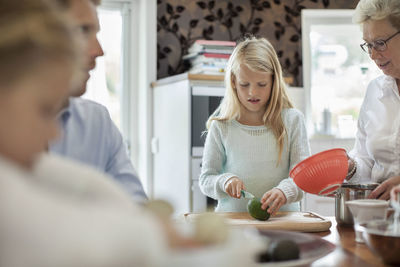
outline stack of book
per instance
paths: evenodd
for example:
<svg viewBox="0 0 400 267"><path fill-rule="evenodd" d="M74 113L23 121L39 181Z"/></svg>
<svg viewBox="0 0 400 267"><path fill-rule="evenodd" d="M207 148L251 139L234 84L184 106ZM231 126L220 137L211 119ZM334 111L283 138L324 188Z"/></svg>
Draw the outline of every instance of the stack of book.
<svg viewBox="0 0 400 267"><path fill-rule="evenodd" d="M195 74L222 75L224 74L228 60L233 51L236 44L235 42L228 41L206 40L197 40L189 49L189 54L182 58L186 60L190 60L191 67L189 72Z"/></svg>

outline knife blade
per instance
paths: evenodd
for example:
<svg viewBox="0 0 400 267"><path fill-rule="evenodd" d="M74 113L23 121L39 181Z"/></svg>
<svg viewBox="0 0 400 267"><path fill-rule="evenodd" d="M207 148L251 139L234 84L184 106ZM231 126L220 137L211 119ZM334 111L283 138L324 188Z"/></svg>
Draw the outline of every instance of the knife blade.
<svg viewBox="0 0 400 267"><path fill-rule="evenodd" d="M256 197L252 194L244 190L241 190L241 196L246 199L252 199Z"/></svg>

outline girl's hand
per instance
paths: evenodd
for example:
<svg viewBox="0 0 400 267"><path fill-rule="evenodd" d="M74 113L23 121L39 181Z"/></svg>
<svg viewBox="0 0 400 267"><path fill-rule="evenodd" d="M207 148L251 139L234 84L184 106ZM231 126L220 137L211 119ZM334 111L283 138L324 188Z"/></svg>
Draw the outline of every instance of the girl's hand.
<svg viewBox="0 0 400 267"><path fill-rule="evenodd" d="M264 210L269 206L268 210L267 210L271 215L275 215L282 205L286 204L287 200L284 194L280 189L274 188L265 193L261 199L262 206L260 207Z"/></svg>
<svg viewBox="0 0 400 267"><path fill-rule="evenodd" d="M241 196L241 192L242 188L244 191L245 189L243 182L237 177L232 177L225 183L225 187L224 189L226 193L230 196L234 198L238 198L238 200Z"/></svg>
<svg viewBox="0 0 400 267"><path fill-rule="evenodd" d="M388 179L381 184L374 190L371 193L368 197L368 198L372 199L376 199L389 200L390 196L390 192L393 187L400 184L400 176L393 176Z"/></svg>

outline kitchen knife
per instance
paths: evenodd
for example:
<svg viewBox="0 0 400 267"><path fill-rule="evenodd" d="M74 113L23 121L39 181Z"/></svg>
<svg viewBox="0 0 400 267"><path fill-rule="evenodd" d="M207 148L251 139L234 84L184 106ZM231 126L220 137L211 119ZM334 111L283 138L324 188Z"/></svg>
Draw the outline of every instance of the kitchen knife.
<svg viewBox="0 0 400 267"><path fill-rule="evenodd" d="M241 190L241 196L246 199L252 199L256 197L252 194L244 190Z"/></svg>

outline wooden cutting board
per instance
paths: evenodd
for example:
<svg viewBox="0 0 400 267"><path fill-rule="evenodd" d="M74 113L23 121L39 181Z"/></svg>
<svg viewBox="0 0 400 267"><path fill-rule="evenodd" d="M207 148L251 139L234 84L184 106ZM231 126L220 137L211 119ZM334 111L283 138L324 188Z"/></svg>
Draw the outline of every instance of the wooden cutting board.
<svg viewBox="0 0 400 267"><path fill-rule="evenodd" d="M278 212L275 216L271 217L266 221L260 221L253 218L246 212L231 212L227 213L216 213L225 217L229 225L236 226L253 226L261 230L283 230L303 232L317 232L328 231L331 226L331 221L319 215L312 212ZM185 221L189 222L193 222L199 214L193 213L184 214Z"/></svg>

